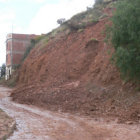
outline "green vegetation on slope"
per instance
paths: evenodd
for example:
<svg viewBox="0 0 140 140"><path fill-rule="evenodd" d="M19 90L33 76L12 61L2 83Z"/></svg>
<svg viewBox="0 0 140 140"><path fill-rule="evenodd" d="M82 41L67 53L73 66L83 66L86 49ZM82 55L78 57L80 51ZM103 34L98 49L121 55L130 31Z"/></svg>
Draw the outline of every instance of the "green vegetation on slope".
<svg viewBox="0 0 140 140"><path fill-rule="evenodd" d="M85 27L90 25L95 24L101 19L107 16L109 16L104 13L103 14L103 9L108 6L109 7L111 6L108 4L111 4L115 1L113 0L96 0L95 5L94 5L91 7L87 7L87 10L83 12L79 13L74 16L69 20L68 20L63 23L57 28L53 30L45 35L38 36L35 40L32 40L30 45L25 52L24 56L23 57L22 61L24 61L26 57L27 57L30 52L36 45L36 44L40 43L41 44L36 46L38 46L41 48L40 49L44 48L48 42L50 38L54 38L57 35L61 33L65 34L69 34L70 32L75 31L81 32L83 31Z"/></svg>
<svg viewBox="0 0 140 140"><path fill-rule="evenodd" d="M114 1L118 1L116 0L96 0L95 6L94 4L92 7L87 7L87 10L82 12L75 15L69 20L68 20L61 24L61 26L60 26L52 31L52 32L49 33L49 37L54 37L58 34L62 32L66 34L70 33L72 31L83 31L81 30L85 28L85 27L90 25L95 24L101 19L108 16L108 15L103 12L103 9L107 7L110 7L111 8L114 3Z"/></svg>
<svg viewBox="0 0 140 140"><path fill-rule="evenodd" d="M46 35L41 35L39 36L34 39L32 39L30 44L27 48L22 59L23 62L29 54L31 50L35 47L35 45L41 41L45 36Z"/></svg>
<svg viewBox="0 0 140 140"><path fill-rule="evenodd" d="M115 51L113 55L113 60L117 67L119 68L123 78L131 79L136 80L140 80L140 0L121 0L123 1L118 1L118 3L116 5L116 10L112 18L112 23L114 24L110 28L111 41L115 49Z"/></svg>
<svg viewBox="0 0 140 140"><path fill-rule="evenodd" d="M97 1L97 5L96 3L93 7L87 7L87 10L76 15L71 18L70 20L66 21L63 23L57 28L53 30L49 33L48 34L39 36L33 40L31 40L31 43L29 47L27 47L27 48L24 55L22 59L22 61L24 61L26 57L27 57L30 52L35 46L37 44L41 41L44 40L44 46L40 46L40 48L44 48L43 47L47 45L45 45L49 40L49 39L54 37L58 34L63 32L63 34L67 34L71 32L72 31L76 31L80 32L81 31L87 26L91 24L96 24L99 20L99 19L103 18L107 15L102 12L103 8L106 6L104 2L103 1L105 1L106 0L102 0L102 2L98 3ZM111 1L113 0L108 0Z"/></svg>

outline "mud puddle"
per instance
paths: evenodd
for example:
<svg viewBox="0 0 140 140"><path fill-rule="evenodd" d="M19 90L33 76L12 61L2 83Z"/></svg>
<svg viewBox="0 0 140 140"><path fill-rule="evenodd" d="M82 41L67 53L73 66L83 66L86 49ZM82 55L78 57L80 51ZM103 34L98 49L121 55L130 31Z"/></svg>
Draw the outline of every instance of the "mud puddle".
<svg viewBox="0 0 140 140"><path fill-rule="evenodd" d="M9 139L10 140L140 140L140 126L138 125L130 125L118 124L115 122L116 121L107 123L103 119L99 119L98 121L93 120L95 119L87 118L82 118L78 116L74 116L69 114L57 113L44 110L33 106L23 105L12 102L10 98L8 96L10 95L10 91L9 89L4 87L0 87L0 108L4 110L5 112L16 120L17 128L14 133Z"/></svg>

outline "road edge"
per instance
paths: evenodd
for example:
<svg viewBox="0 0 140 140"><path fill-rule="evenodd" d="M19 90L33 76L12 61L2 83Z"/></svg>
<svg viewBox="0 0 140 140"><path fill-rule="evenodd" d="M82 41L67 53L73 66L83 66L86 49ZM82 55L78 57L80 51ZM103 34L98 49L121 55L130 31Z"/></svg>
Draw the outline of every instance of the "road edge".
<svg viewBox="0 0 140 140"><path fill-rule="evenodd" d="M7 117L13 121L11 122L10 126L6 126L9 127L6 129L8 129L6 133L7 134L5 134L2 136L1 136L0 140L5 140L9 138L14 132L16 129L16 122L17 121L13 120L14 119L10 117L6 112L1 109L0 110L2 110L4 112L2 113L6 115L4 116L9 116Z"/></svg>

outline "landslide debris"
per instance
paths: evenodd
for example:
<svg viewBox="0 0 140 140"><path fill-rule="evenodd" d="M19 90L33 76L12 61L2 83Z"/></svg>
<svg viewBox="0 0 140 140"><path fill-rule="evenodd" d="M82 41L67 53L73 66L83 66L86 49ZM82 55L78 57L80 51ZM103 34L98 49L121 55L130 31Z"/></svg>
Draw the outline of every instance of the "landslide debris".
<svg viewBox="0 0 140 140"><path fill-rule="evenodd" d="M112 14L112 8L103 8L99 11L107 15L100 18L91 24L86 25L86 27L71 28L67 28L60 32L59 32L57 28L54 36L54 31L45 37L35 46L26 59L19 70L18 79L18 84L14 91L13 91L11 95L14 101L21 103L32 104L39 106L44 107L51 110L58 110L68 112L78 113L93 116L93 117L97 116L98 117L103 116L118 117L120 122L130 122L130 121L138 123L140 122L140 92L137 90L135 90L135 86L131 83L122 81L118 70L112 65L110 60L111 54L113 50L110 45L109 45L104 42L105 36L104 32L106 25L111 25L109 19Z"/></svg>

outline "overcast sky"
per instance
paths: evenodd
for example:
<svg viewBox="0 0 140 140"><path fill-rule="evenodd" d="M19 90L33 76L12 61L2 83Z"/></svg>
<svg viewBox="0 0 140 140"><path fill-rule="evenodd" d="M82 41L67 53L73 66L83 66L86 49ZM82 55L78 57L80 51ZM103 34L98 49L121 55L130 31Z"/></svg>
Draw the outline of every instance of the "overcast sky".
<svg viewBox="0 0 140 140"><path fill-rule="evenodd" d="M2 63L5 63L6 54L5 47L6 36L7 34L12 32L13 30L13 33L37 34L46 33L57 27L58 25L56 21L60 18L64 18L68 19L74 15L75 14L85 10L87 6L91 6L94 4L94 0L0 0L0 65L2 65Z"/></svg>

